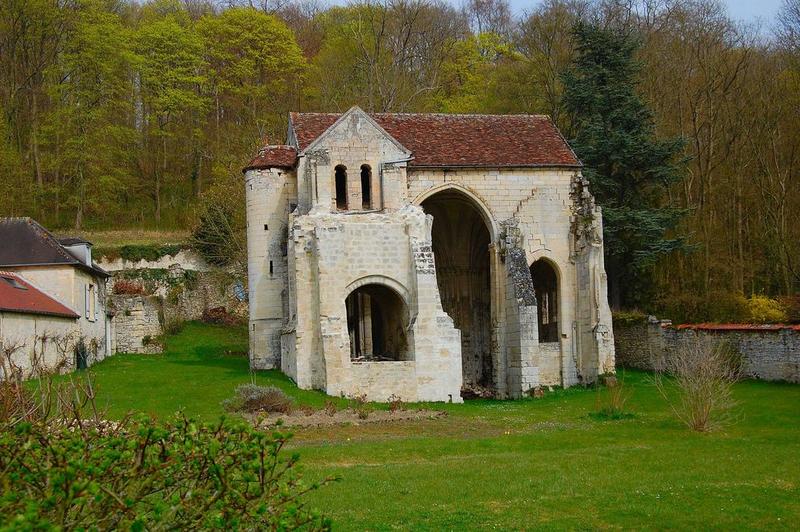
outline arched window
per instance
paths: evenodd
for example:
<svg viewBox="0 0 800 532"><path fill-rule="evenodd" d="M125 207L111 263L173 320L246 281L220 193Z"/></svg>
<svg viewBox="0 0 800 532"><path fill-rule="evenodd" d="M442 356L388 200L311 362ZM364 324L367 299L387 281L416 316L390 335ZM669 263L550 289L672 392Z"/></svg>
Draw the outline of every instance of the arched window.
<svg viewBox="0 0 800 532"><path fill-rule="evenodd" d="M335 189L336 207L340 210L347 210L348 206L347 195L347 170L345 166L341 165L337 165L335 168Z"/></svg>
<svg viewBox="0 0 800 532"><path fill-rule="evenodd" d="M544 259L536 260L531 266L530 270L538 307L538 319L539 343L559 342L558 307L558 282L557 275L552 265Z"/></svg>
<svg viewBox="0 0 800 532"><path fill-rule="evenodd" d="M368 164L361 165L361 183L362 205L362 209L367 210L371 209L372 200L371 197L371 168Z"/></svg>
<svg viewBox="0 0 800 532"><path fill-rule="evenodd" d="M347 322L350 345L351 360L360 362L365 361L396 361L407 360L409 356L406 329L408 322L408 311L402 298L393 290L384 285L374 284L367 284L356 289L348 295L345 302L347 314Z"/></svg>

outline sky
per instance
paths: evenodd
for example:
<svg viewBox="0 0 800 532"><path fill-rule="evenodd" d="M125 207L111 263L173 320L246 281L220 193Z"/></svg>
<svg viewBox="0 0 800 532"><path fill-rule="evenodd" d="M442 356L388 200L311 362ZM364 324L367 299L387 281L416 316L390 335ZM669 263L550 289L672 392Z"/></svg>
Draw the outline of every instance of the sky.
<svg viewBox="0 0 800 532"><path fill-rule="evenodd" d="M750 22L755 22L758 17L762 19L763 24L770 25L779 9L782 0L722 0L728 7L730 15L735 19ZM531 8L540 3L538 0L509 0L512 7L516 12L521 12Z"/></svg>
<svg viewBox="0 0 800 532"><path fill-rule="evenodd" d="M758 17L762 18L764 23L771 23L774 19L781 5L781 0L725 0L725 4L727 4L729 11L733 18L749 21L753 21Z"/></svg>

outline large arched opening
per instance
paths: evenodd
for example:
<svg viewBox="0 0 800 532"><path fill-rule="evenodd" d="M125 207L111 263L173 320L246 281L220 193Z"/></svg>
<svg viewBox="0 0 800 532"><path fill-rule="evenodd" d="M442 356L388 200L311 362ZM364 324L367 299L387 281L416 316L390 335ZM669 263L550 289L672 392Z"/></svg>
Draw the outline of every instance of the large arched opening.
<svg viewBox="0 0 800 532"><path fill-rule="evenodd" d="M406 333L409 321L407 306L399 294L387 286L372 283L360 286L349 293L345 300L351 360L360 362L373 361L399 361L411 359L408 339Z"/></svg>
<svg viewBox="0 0 800 532"><path fill-rule="evenodd" d="M537 302L539 343L553 343L559 341L559 301L558 276L556 270L550 262L544 259L539 259L530 266L530 271Z"/></svg>
<svg viewBox="0 0 800 532"><path fill-rule="evenodd" d="M464 397L495 391L491 333L491 279L489 247L492 241L490 228L486 220L486 215L471 197L456 189L445 189L424 199L421 204L426 213L433 216L432 245L436 266L437 283L443 308L450 316L461 333L461 343Z"/></svg>

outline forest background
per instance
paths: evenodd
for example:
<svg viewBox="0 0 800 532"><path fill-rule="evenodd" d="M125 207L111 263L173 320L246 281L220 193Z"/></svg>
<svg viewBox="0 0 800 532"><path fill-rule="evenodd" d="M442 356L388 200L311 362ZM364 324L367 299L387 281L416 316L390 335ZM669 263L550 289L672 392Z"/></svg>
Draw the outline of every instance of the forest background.
<svg viewBox="0 0 800 532"><path fill-rule="evenodd" d="M34 217L49 228L68 230L138 228L166 230L199 227L214 212L223 212L232 231L240 236L245 222L241 169L263 143L283 143L289 111L342 111L356 104L369 111L469 113L537 113L550 115L567 138L579 142L588 118L575 111L581 95L567 88L581 59L579 23L584 22L631 46L630 87L648 110L640 120L652 123L653 137L672 143L671 178L644 191L652 211L679 213L664 238L679 243L643 262L613 304L618 308L637 308L682 320L737 320L758 295L780 302L787 315L799 314L800 235L800 0L785 0L776 20L756 25L732 21L722 4L713 0L546 0L526 13L514 14L505 0L467 0L459 7L437 0L360 1L332 7L313 0L220 1L200 0L158 0L144 3L120 0L3 0L0 13L0 215Z"/></svg>

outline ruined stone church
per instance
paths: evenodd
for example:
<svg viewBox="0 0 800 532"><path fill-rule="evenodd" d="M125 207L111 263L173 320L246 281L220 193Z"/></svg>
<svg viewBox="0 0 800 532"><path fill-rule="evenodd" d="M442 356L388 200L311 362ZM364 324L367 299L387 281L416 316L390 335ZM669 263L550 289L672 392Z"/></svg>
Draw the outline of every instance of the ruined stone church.
<svg viewBox="0 0 800 532"><path fill-rule="evenodd" d="M459 401L473 393L515 398L537 387L591 382L614 368L613 336L604 269L601 214L581 173L581 164L548 117L532 115L368 114L355 106L345 113L290 113L286 145L266 145L245 169L250 320L250 362L253 369L279 368L304 389L321 389L331 395L365 395L370 400Z"/></svg>

